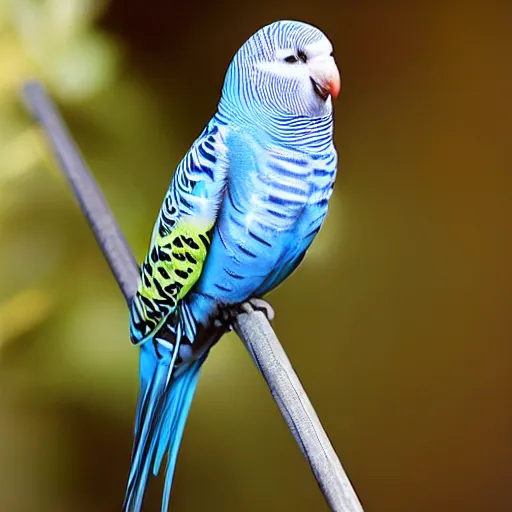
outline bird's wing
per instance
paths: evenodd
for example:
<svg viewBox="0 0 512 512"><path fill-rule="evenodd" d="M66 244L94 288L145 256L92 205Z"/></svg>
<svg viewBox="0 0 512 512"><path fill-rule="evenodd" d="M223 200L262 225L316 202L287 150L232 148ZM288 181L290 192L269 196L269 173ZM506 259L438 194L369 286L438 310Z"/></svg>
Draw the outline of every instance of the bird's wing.
<svg viewBox="0 0 512 512"><path fill-rule="evenodd" d="M211 122L196 141L177 168L155 225L149 250L141 269L141 277L138 289L131 308L131 339L137 345L153 336L165 324L174 323L177 329L186 324L186 318L176 319L170 318L179 311L179 305L200 277L210 244L210 232L215 224L224 193L228 171L227 151L222 131L215 123ZM181 337L178 333L174 332L176 338Z"/></svg>

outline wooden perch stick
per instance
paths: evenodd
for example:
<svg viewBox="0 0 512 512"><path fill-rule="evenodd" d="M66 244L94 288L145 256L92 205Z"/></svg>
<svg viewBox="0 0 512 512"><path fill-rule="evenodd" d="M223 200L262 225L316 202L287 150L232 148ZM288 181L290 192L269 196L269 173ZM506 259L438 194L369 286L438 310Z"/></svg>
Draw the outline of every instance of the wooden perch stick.
<svg viewBox="0 0 512 512"><path fill-rule="evenodd" d="M235 330L245 345L264 378L292 434L309 464L329 506L334 512L363 512L360 502L293 368L273 330L262 312L240 313L235 322ZM134 257L101 191L92 176L64 124L56 107L38 82L27 82L23 88L24 101L33 116L42 126L64 173L72 187L82 210L115 277L128 305L130 304L138 283L139 269Z"/></svg>

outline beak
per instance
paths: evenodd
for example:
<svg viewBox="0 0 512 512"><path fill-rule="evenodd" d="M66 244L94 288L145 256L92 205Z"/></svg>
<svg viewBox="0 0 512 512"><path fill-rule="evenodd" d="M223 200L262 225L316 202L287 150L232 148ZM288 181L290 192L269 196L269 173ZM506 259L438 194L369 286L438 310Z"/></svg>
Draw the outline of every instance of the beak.
<svg viewBox="0 0 512 512"><path fill-rule="evenodd" d="M312 59L309 63L310 73L310 77L315 93L321 97L323 101L326 101L330 94L334 100L338 97L340 91L341 85L340 75L333 57L318 59Z"/></svg>

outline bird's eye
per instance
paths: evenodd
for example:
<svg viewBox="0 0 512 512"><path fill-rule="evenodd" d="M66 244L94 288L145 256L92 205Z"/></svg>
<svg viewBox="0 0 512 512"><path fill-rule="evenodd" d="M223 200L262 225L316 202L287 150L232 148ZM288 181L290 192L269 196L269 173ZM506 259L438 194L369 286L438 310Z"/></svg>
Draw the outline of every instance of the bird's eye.
<svg viewBox="0 0 512 512"><path fill-rule="evenodd" d="M331 51L330 56L333 57L334 55L334 51L335 50Z"/></svg>
<svg viewBox="0 0 512 512"><path fill-rule="evenodd" d="M303 51L299 51L298 53L298 57L302 62L306 63L307 61L307 56Z"/></svg>
<svg viewBox="0 0 512 512"><path fill-rule="evenodd" d="M288 63L296 63L298 61L298 57L294 55L290 55L283 60Z"/></svg>

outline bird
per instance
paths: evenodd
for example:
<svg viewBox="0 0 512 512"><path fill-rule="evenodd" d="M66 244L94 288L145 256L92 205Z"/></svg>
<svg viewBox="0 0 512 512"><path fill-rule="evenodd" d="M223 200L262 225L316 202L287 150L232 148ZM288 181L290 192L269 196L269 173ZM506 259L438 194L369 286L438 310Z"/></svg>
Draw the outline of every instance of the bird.
<svg viewBox="0 0 512 512"><path fill-rule="evenodd" d="M232 326L234 315L249 303L271 318L274 311L262 297L276 287L298 267L324 220L336 178L338 158L333 139L333 101L340 93L341 79L334 57L332 44L320 29L304 22L283 20L266 25L250 37L235 54L228 66L218 105L213 116L177 166L154 226L147 254L141 266L138 287L130 307L130 335L132 343L140 347L139 368L139 394L137 402L133 445L123 512L140 512L150 472L157 476L165 456L167 460L161 511L167 512L179 448L201 368L212 347Z"/></svg>

